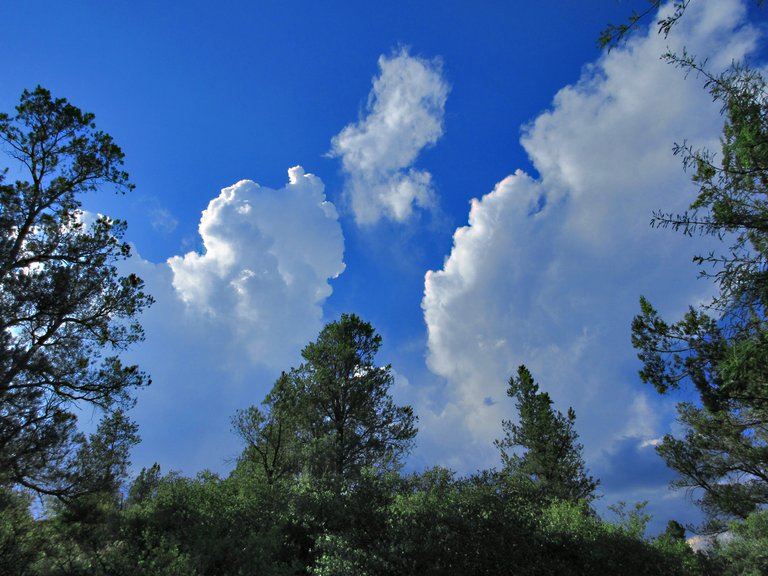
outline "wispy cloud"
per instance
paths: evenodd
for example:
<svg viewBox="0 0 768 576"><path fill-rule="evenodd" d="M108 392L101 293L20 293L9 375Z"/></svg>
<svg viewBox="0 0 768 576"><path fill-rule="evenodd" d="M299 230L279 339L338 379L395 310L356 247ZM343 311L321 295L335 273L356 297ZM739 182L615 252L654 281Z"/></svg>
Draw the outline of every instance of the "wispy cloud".
<svg viewBox="0 0 768 576"><path fill-rule="evenodd" d="M332 141L331 156L340 157L346 178L346 189L356 221L360 224L372 224L384 217L403 222L412 215L414 207L431 208L436 201L430 172L412 167L418 156L424 148L435 144L443 133L444 108L449 90L438 60L427 60L409 55L408 50L402 50L391 57L381 56L379 60L380 74L374 80L365 115L359 122L346 126Z"/></svg>
<svg viewBox="0 0 768 576"><path fill-rule="evenodd" d="M150 221L152 228L161 233L166 234L172 233L178 227L178 221L169 210L161 207L155 207L150 210Z"/></svg>

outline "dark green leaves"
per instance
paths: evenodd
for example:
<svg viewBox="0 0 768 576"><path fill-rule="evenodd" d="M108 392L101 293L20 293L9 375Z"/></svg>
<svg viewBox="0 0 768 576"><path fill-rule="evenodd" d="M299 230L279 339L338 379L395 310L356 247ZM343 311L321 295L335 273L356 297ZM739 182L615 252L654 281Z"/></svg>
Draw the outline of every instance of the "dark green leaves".
<svg viewBox="0 0 768 576"><path fill-rule="evenodd" d="M346 483L355 482L366 468L385 472L397 468L403 455L409 451L416 433L416 418L410 406L396 406L389 394L393 379L390 366L376 366L375 357L381 344L381 338L370 324L353 315L343 314L340 319L325 326L315 342L308 344L302 352L304 362L279 378L263 403L263 410L254 407L238 412L233 419L233 428L246 441L251 460L256 461L270 483L290 473L302 472L318 480L328 481L339 489Z"/></svg>
<svg viewBox="0 0 768 576"><path fill-rule="evenodd" d="M566 416L552 408L552 401L546 392L540 392L531 374L525 366L520 366L517 377L510 378L507 394L516 400L519 423L504 420L505 438L494 442L501 452L505 473L530 481L544 499L554 498L574 502L584 501L589 502L595 497L594 492L599 482L587 474L581 454L582 446L578 442L578 435L574 429L575 413L570 407ZM522 454L513 451L516 447L522 449Z"/></svg>
<svg viewBox="0 0 768 576"><path fill-rule="evenodd" d="M675 486L694 490L709 519L709 529L723 529L725 520L744 517L768 503L768 329L768 200L768 94L764 77L757 69L735 65L721 74L714 74L685 51L682 55L666 54L667 61L701 77L715 101L721 102L724 123L720 154L686 144L675 147L699 192L687 212L680 215L655 213L653 224L689 234L711 235L727 243L727 249L694 256L694 261L702 266L701 275L716 281L717 294L708 305L691 307L683 317L674 323L666 323L648 301L641 297L641 310L632 323L632 342L643 365L639 376L662 393L691 384L698 395L698 402L680 404L678 409L685 432L682 437L665 436L657 451L678 474Z"/></svg>
<svg viewBox="0 0 768 576"><path fill-rule="evenodd" d="M133 188L122 168L123 155L110 136L95 129L93 114L84 113L63 99L54 99L46 89L23 92L15 117L0 113L0 137L9 153L26 171L28 180L7 184L0 180L0 384L0 466L9 471L5 481L22 483L45 492L60 492L65 484L55 479L67 476L62 455L71 450L74 405L85 402L106 410L131 403L130 389L149 382L135 366L123 366L118 354L143 337L141 326L133 319L153 301L143 291L143 282L135 276L120 277L115 264L129 255L129 247L122 239L126 224L103 215L88 223L78 196L108 185L121 192Z"/></svg>

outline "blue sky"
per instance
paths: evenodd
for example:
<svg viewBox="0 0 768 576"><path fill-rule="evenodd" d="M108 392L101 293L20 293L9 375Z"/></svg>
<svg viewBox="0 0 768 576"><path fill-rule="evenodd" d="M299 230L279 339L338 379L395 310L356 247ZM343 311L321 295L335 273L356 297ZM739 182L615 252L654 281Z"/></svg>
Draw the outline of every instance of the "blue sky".
<svg viewBox="0 0 768 576"><path fill-rule="evenodd" d="M129 354L154 378L133 411L144 441L132 455L136 470L157 461L166 470L228 472L240 449L228 422L235 409L261 402L280 371L298 364L300 349L341 312L354 312L371 322L383 337L381 359L396 371L395 399L413 405L420 419L418 445L407 464L412 471L440 463L463 473L499 465L492 443L515 410L505 394L507 380L524 362L562 411L573 405L588 465L602 481L602 505L650 499L658 530L670 519L696 520L695 506L665 488L671 476L653 450L654 442L675 428L675 396L661 398L639 381L628 329L642 293L670 317L710 295L712 287L697 279L690 257L703 243L648 227L652 210L686 207L694 194L671 147L684 139L716 149L722 120L699 80L659 61L662 52L685 45L717 68L746 57L758 59L764 46L762 12L748 15L740 0L698 0L669 39L642 30L626 45L604 54L595 45L601 29L646 6L643 1L583 0L579 2L466 2L234 1L217 2L6 2L2 8L0 108L10 111L22 90L40 84L96 116L97 124L121 145L136 191L126 197L103 192L83 200L87 210L127 219L134 255L125 270L138 271L158 302L143 318L147 339Z"/></svg>

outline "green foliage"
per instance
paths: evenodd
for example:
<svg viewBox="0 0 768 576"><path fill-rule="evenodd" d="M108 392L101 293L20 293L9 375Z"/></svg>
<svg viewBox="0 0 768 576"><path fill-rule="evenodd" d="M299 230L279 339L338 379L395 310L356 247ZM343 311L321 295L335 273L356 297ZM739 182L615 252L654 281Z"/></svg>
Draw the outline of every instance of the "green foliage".
<svg viewBox="0 0 768 576"><path fill-rule="evenodd" d="M33 566L38 558L41 539L35 528L34 521L29 511L30 499L29 494L0 487L0 574L15 574L21 576L33 573Z"/></svg>
<svg viewBox="0 0 768 576"><path fill-rule="evenodd" d="M648 503L647 501L635 503L634 507L628 511L625 502L621 501L616 504L609 506L609 510L616 516L616 522L613 524L624 533L635 538L641 539L645 536L646 528L652 517L644 511Z"/></svg>
<svg viewBox="0 0 768 576"><path fill-rule="evenodd" d="M712 235L729 241L728 251L722 254L712 253L695 256L694 261L712 267L714 274L702 269L702 276L712 276L717 282L721 293L715 299L714 308L735 321L736 335L750 334L761 324L760 319L751 315L763 311L766 295L765 253L768 246L768 220L765 215L768 205L764 197L768 179L768 124L764 121L767 103L765 79L758 70L735 65L718 76L710 72L692 56L685 52L681 55L665 54L667 61L683 69L704 77L706 87L715 101L720 102L725 120L719 156L707 149L697 149L687 143L675 146L675 153L681 157L686 168L693 171L693 180L699 191L689 210L681 214L656 213L652 222L655 226L670 227L689 235L700 234Z"/></svg>
<svg viewBox="0 0 768 576"><path fill-rule="evenodd" d="M640 11L632 11L626 22L618 24L610 24L599 34L598 45L609 50L627 41L630 36L643 26L645 22L655 14L664 3L660 0L648 0L648 6ZM671 4L672 10L670 14L660 19L656 22L658 33L668 36L674 27L684 15L692 0L674 0ZM763 4L763 0L755 0L758 6Z"/></svg>
<svg viewBox="0 0 768 576"><path fill-rule="evenodd" d="M489 471L461 479L441 467L403 478L395 471L384 474L374 469L362 470L359 480L338 494L333 486L318 482L305 475L272 483L239 467L225 480L207 472L190 479L174 474L160 476L156 466L140 474L129 493L144 494L121 509L108 499L90 500L91 508L58 508L36 527L29 517L21 524L15 550L31 551L18 542L44 543L30 558L31 575L83 574L156 576L161 574L222 576L252 574L280 576L292 574L388 576L392 574L422 576L450 574L503 575L700 574L702 564L684 542L675 540L644 541L637 530L604 523L584 505L555 499L542 503L529 481Z"/></svg>
<svg viewBox="0 0 768 576"><path fill-rule="evenodd" d="M608 25L601 33L598 40L598 45L603 48L611 49L624 42L648 20L652 15L656 13L663 4L662 0L648 0L648 6L640 12L633 11L625 23ZM677 0L672 3L672 11L669 16L663 17L656 22L659 33L667 36L683 15L688 7L691 0ZM757 0L759 5L763 0Z"/></svg>
<svg viewBox="0 0 768 576"><path fill-rule="evenodd" d="M161 478L143 501L130 506L125 512L122 533L124 555L145 568L147 574L173 569L183 573L206 575L254 574L275 575L292 573L291 554L284 555L281 528L285 501L283 493L262 483L250 482L247 477L237 476L224 480L210 473L201 473L194 480L171 474ZM282 562L287 555L289 564Z"/></svg>
<svg viewBox="0 0 768 576"><path fill-rule="evenodd" d="M351 546L343 536L332 534L325 534L317 539L316 548L318 559L310 569L309 573L318 576L369 576L373 574L366 568L372 560L363 550Z"/></svg>
<svg viewBox="0 0 768 576"><path fill-rule="evenodd" d="M290 374L300 412L300 425L299 436L309 449L307 456L310 469L316 477L330 474L336 479L355 480L363 469L372 467L387 471L397 466L401 457L409 451L416 433L414 413L409 406L396 406L389 394L393 379L390 366L376 366L374 358L381 344L381 338L370 325L354 315L343 314L340 319L325 326L316 341L306 346L302 352L304 363Z"/></svg>
<svg viewBox="0 0 768 576"><path fill-rule="evenodd" d="M410 477L404 488L393 501L387 512L387 529L378 546L366 549L372 561L366 566L370 574L422 574L427 575L450 574L504 574L513 569L514 573L525 574L527 568L536 565L538 543L533 521L532 505L510 489L497 475L487 474L457 480L451 472L442 468L435 468L420 475Z"/></svg>
<svg viewBox="0 0 768 576"><path fill-rule="evenodd" d="M632 341L644 366L639 375L661 393L690 384L699 393L700 403L681 403L677 409L686 431L683 439L667 435L657 449L669 466L678 473L677 486L695 490L709 519L708 530L719 530L729 518L744 518L768 501L768 390L764 376L768 371L768 323L766 319L768 254L768 136L766 84L759 71L737 66L720 75L711 74L685 52L682 56L666 55L669 61L705 77L706 85L715 100L722 102L725 121L719 162L713 153L684 144L676 148L686 167L694 170L693 179L700 190L689 211L682 214L656 213L653 223L689 234L712 235L731 242L725 253L712 252L693 258L704 267L701 275L715 279L719 291L711 304L704 308L691 307L682 319L672 324L665 322L645 298L641 298L641 312L632 323Z"/></svg>
<svg viewBox="0 0 768 576"><path fill-rule="evenodd" d="M123 366L117 354L142 337L142 330L134 317L152 301L143 291L143 282L135 276L120 277L115 264L129 255L129 245L121 241L126 223L103 216L87 224L78 197L108 184L122 191L133 188L122 170L123 154L108 135L95 129L92 114L82 112L63 99L55 99L40 86L32 92L24 91L14 116L0 113L0 139L11 157L17 162L29 180L6 184L0 174L0 403L0 483L23 485L43 493L65 495L66 482L61 480L69 465L67 457L76 442L74 404L89 403L106 410L130 402L129 390L148 382L136 366Z"/></svg>
<svg viewBox="0 0 768 576"><path fill-rule="evenodd" d="M253 406L236 412L232 419L233 430L247 444L240 461L252 464L252 468L263 474L268 484L272 484L290 475L298 472L301 459L298 431L300 416L294 390L291 385L289 374L283 373L275 384L265 403L265 411Z"/></svg>
<svg viewBox="0 0 768 576"><path fill-rule="evenodd" d="M155 463L149 469L143 468L131 485L128 492L127 506L134 506L146 503L156 496L161 482L161 470L159 464Z"/></svg>
<svg viewBox="0 0 768 576"><path fill-rule="evenodd" d="M138 426L126 416L122 410L117 410L102 417L95 433L91 435L88 441L82 441L71 467L65 475L70 482L66 493L85 494L103 493L117 497L120 488L127 477L130 451L139 441L137 432Z"/></svg>
<svg viewBox="0 0 768 576"><path fill-rule="evenodd" d="M457 480L449 470L436 468L408 478L387 507L379 510L387 521L376 530L377 537L364 542L358 538L359 531L326 532L317 539L311 572L315 574L420 575L469 574L480 575L613 575L617 574L660 575L692 575L701 573L702 562L684 542L649 542L623 528L602 522L582 504L554 500L542 505L531 492L531 484L512 482L508 476L488 472Z"/></svg>
<svg viewBox="0 0 768 576"><path fill-rule="evenodd" d="M354 315L343 314L340 319L325 326L315 342L308 344L302 352L303 364L280 377L263 403L264 411L254 407L237 413L233 420L233 428L247 443L245 457L259 463L269 484L291 473L304 472L318 481L330 482L338 492L343 485L358 481L364 469L376 469L383 473L397 468L403 455L409 451L416 433L416 418L410 406L396 406L389 394L393 379L390 366L377 366L374 360L382 340L370 325Z"/></svg>
<svg viewBox="0 0 768 576"><path fill-rule="evenodd" d="M681 422L687 431L682 439L667 434L656 449L671 468L678 472L679 476L673 483L676 487L700 489L702 494L699 502L711 519L711 528L720 529L722 517L745 518L754 510L768 501L768 479L765 472L768 432L758 418L764 418L748 407L744 409L714 412L696 407L689 403L681 403L678 407Z"/></svg>
<svg viewBox="0 0 768 576"><path fill-rule="evenodd" d="M94 433L87 439L79 439L80 446L65 475L68 484L56 498L48 498L45 519L37 522L36 530L40 543L40 556L36 564L36 572L42 574L121 574L117 567L122 565L121 514L122 497L120 489L127 472L129 451L138 440L135 425L119 410L104 417Z"/></svg>
<svg viewBox="0 0 768 576"><path fill-rule="evenodd" d="M574 429L575 413L570 407L566 416L552 408L552 400L546 392L542 392L525 366L520 366L517 377L509 380L508 396L515 398L519 417L519 425L507 420L503 422L506 437L495 442L501 453L505 473L522 477L532 482L543 498L554 498L574 502L594 500L594 491L600 483L587 474L581 452L583 447L578 442L578 435ZM518 447L524 450L522 456L511 451Z"/></svg>
<svg viewBox="0 0 768 576"><path fill-rule="evenodd" d="M730 530L722 541L716 542L712 555L715 561L720 567L724 576L761 576L768 573L768 510L760 510L751 514L742 522L733 522L730 526Z"/></svg>
<svg viewBox="0 0 768 576"><path fill-rule="evenodd" d="M669 520L666 528L664 532L661 537L671 543L684 541L685 537L686 529L678 522L674 520Z"/></svg>
<svg viewBox="0 0 768 576"><path fill-rule="evenodd" d="M685 542L646 541L642 537L648 518L642 511L644 504L639 505L629 512L625 511L623 505L619 505L620 524L605 523L592 514L585 514L582 506L570 502L556 501L545 508L538 519L544 545L541 555L547 559L545 573L564 575L610 575L614 574L653 575L698 575L702 573L705 560L695 555Z"/></svg>

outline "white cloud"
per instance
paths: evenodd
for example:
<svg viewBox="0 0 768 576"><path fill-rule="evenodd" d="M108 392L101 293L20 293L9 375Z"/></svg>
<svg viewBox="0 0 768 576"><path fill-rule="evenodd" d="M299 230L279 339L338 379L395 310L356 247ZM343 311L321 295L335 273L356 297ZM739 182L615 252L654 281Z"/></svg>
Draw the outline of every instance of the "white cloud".
<svg viewBox="0 0 768 576"><path fill-rule="evenodd" d="M449 88L442 76L440 62L410 56L405 49L391 57L380 56L379 60L380 74L374 80L367 107L367 115L355 124L347 125L332 141L331 155L341 158L343 169L347 177L346 188L356 220L360 224L372 224L384 217L403 222L412 215L414 206L428 208L434 205L435 197L430 172L412 168L417 156L424 148L435 144L442 135L444 108Z"/></svg>
<svg viewBox="0 0 768 576"><path fill-rule="evenodd" d="M455 436L460 428L469 440L465 468L484 467L497 462L492 440L501 435L500 420L512 416L511 401L503 400L508 379L523 362L562 411L573 405L588 461L597 462L619 439L639 435L648 440L673 416L673 407L639 384L629 328L640 294L645 294L664 311L677 310L711 290L703 283L697 283L690 256L703 245L673 232L648 228L652 211L661 208L673 211L690 203L694 193L678 159L671 154L673 143L685 139L717 150L721 123L719 108L702 88L702 82L659 60L668 47L679 50L683 44L700 57L714 55L717 65L739 59L754 45L755 33L750 29L734 29L744 16L743 6L735 0L693 4L668 40L652 31L611 52L584 70L579 82L558 92L551 107L524 130L522 142L540 176L536 179L519 171L501 181L491 193L472 201L468 225L456 230L452 249L441 270L427 272L422 306L428 330L428 363L432 371L446 379L447 402L441 413L453 415Z"/></svg>
<svg viewBox="0 0 768 576"><path fill-rule="evenodd" d="M296 167L289 170L290 182L281 190L271 190L246 179L222 190L220 195L211 201L202 215L199 228L204 250L170 258L167 262L173 273L173 285L178 295L195 314L206 316L209 321L232 327L232 336L246 348L252 360L277 368L285 368L286 352L292 353L314 336L321 327L322 305L332 291L328 280L337 276L344 270L343 256L344 242L335 207L325 199L323 185L320 179Z"/></svg>
<svg viewBox="0 0 768 576"><path fill-rule="evenodd" d="M136 255L125 265L144 279L156 302L141 318L147 338L126 356L153 377L153 385L139 393L134 415L142 430L143 441L133 455L137 468L160 461L166 470L179 468L190 475L206 467L220 468L226 460L236 457L241 447L230 430L229 419L235 410L261 402L273 384L276 374L298 364L302 347L315 338L322 326L324 303L332 291L329 281L344 271L344 240L335 207L325 199L322 181L297 167L290 169L288 185L276 190L245 180L223 190L202 213L199 229L204 251L172 257L165 263L151 263Z"/></svg>

